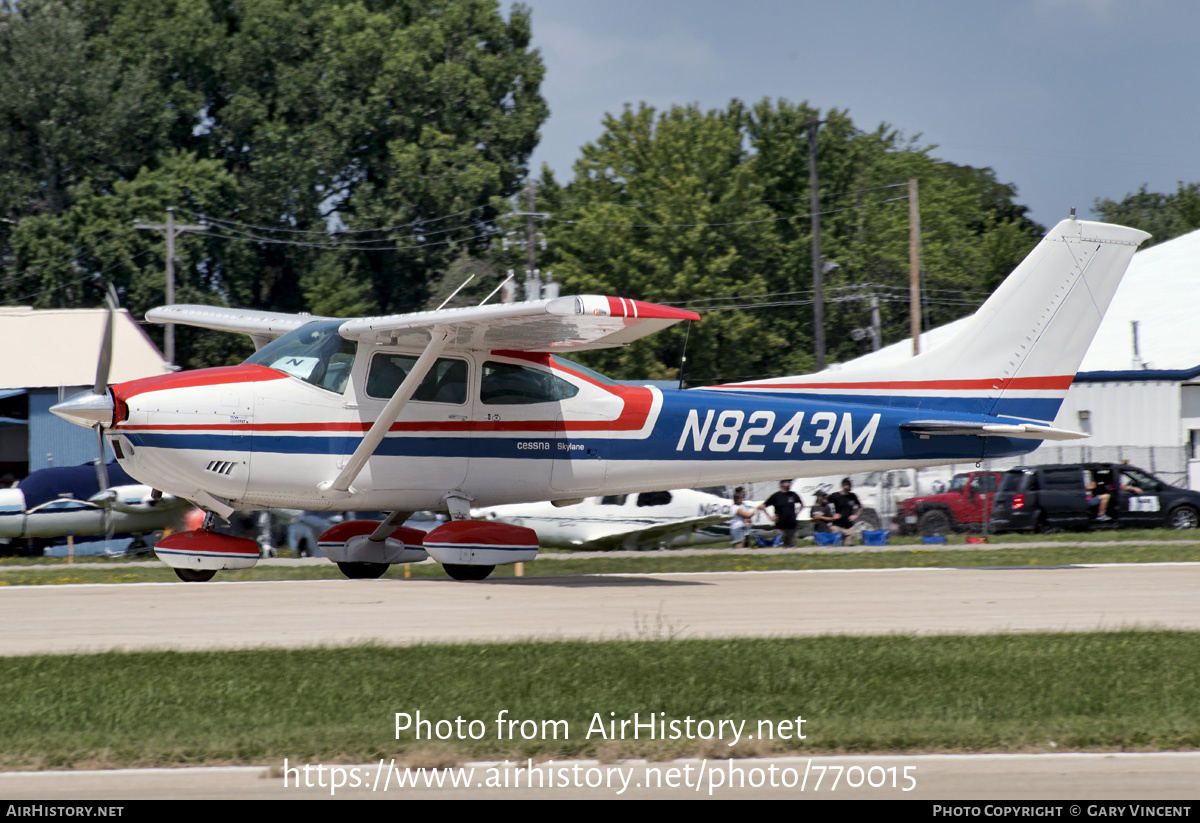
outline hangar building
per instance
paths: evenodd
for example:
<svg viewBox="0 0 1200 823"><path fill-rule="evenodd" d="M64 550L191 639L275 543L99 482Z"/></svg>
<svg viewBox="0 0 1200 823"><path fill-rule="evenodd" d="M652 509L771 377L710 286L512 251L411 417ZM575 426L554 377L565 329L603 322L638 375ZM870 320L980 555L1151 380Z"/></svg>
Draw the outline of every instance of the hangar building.
<svg viewBox="0 0 1200 823"><path fill-rule="evenodd" d="M51 415L48 409L62 398L94 386L107 309L42 310L19 307L0 307L0 351L5 353L0 370L0 476L11 475L14 480L47 466L77 465L95 459L97 446L93 433ZM115 320L111 382L120 382L172 371L152 341L126 310L119 310Z"/></svg>

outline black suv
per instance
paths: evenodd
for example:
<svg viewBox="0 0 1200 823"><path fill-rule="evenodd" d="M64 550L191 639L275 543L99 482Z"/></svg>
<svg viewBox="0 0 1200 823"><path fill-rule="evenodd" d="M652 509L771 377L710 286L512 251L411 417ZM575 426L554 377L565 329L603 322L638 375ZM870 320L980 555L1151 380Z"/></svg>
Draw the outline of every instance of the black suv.
<svg viewBox="0 0 1200 823"><path fill-rule="evenodd" d="M1087 529L1093 526L1101 527L1194 529L1200 526L1200 493L1166 484L1144 470L1125 464L1083 463L1075 464L1020 467L1007 471L995 496L989 526L992 531L1044 531L1052 529ZM1104 514L1099 513L1104 495L1108 495Z"/></svg>

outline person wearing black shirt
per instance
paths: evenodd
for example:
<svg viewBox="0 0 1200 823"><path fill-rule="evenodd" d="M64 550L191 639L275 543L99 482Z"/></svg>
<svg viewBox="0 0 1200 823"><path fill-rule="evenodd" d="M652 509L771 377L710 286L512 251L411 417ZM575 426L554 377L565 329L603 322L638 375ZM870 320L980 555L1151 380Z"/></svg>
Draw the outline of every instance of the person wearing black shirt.
<svg viewBox="0 0 1200 823"><path fill-rule="evenodd" d="M852 491L852 484L850 478L843 478L841 491L835 493L829 497L829 502L833 506L836 517L832 524L835 530L842 532L846 546L852 544L853 530L857 517L862 508L860 500Z"/></svg>
<svg viewBox="0 0 1200 823"><path fill-rule="evenodd" d="M797 518L799 511L803 509L801 497L790 490L791 480L781 480L780 489L759 505L758 509L764 510L769 507L773 509L775 513L771 516L782 536L784 547L794 547L797 527Z"/></svg>
<svg viewBox="0 0 1200 823"><path fill-rule="evenodd" d="M831 524L835 517L833 507L828 503L826 492L819 489L815 494L815 499L810 509L810 517L813 523L813 532L832 532Z"/></svg>

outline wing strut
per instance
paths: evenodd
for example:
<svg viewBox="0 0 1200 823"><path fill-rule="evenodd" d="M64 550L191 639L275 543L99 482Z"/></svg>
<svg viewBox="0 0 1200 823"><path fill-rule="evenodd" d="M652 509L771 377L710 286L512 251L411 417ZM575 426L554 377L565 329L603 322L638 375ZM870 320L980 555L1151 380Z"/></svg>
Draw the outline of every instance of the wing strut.
<svg viewBox="0 0 1200 823"><path fill-rule="evenodd" d="M373 542L379 543L384 542L387 538L397 527L402 525L415 512L409 511L393 511L387 516L371 534L368 539Z"/></svg>
<svg viewBox="0 0 1200 823"><path fill-rule="evenodd" d="M450 332L443 326L435 326L431 331L431 338L424 351L383 409L335 480L319 482L317 489L327 496L336 499L343 499L353 494L352 484L433 365L450 338Z"/></svg>

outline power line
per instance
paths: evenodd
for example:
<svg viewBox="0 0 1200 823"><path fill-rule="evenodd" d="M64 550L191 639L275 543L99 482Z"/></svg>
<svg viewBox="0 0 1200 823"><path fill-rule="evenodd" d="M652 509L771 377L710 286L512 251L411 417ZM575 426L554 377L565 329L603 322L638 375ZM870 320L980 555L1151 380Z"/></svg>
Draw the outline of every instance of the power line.
<svg viewBox="0 0 1200 823"><path fill-rule="evenodd" d="M620 203L609 201L586 201L564 200L555 200L555 205L600 206L610 206L622 208L654 208L655 204L627 203ZM808 194L801 197L791 198L763 199L735 202L714 202L708 204L717 207L737 207L754 205L795 202L810 199ZM907 186L907 182L897 183L849 190L821 195L823 199L831 199L845 197L878 190Z"/></svg>
<svg viewBox="0 0 1200 823"><path fill-rule="evenodd" d="M574 225L625 228L675 228L718 227L772 223L813 217L814 212L799 214L754 220L695 223L657 224L609 223L549 217L545 218L552 221ZM820 211L814 213L822 216L899 201L908 201L906 195L858 205Z"/></svg>
<svg viewBox="0 0 1200 823"><path fill-rule="evenodd" d="M6 305L20 302L54 292L60 291L64 286L71 285L88 280L94 280L122 266L127 265L145 255L150 254L152 250L146 249L98 272L86 274L76 279L60 283L49 289L0 302Z"/></svg>
<svg viewBox="0 0 1200 823"><path fill-rule="evenodd" d="M262 232L276 232L328 236L382 233L428 225L480 211L492 207L489 205L481 205L466 210L438 217L418 220L409 223L383 227L351 230L349 229L333 231L325 230L308 230L250 224L226 218L218 218L204 213L186 209L180 210L211 223L221 223Z"/></svg>

